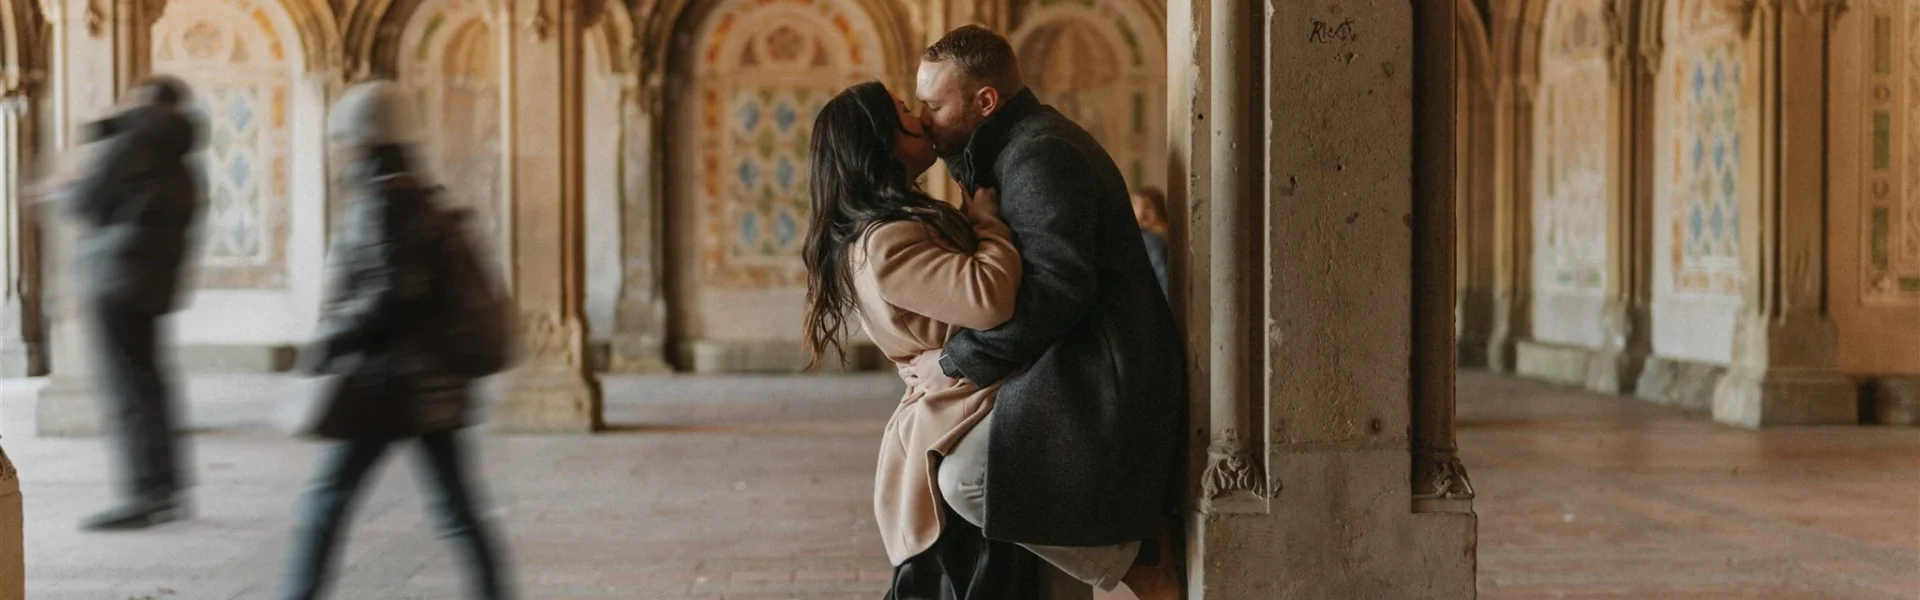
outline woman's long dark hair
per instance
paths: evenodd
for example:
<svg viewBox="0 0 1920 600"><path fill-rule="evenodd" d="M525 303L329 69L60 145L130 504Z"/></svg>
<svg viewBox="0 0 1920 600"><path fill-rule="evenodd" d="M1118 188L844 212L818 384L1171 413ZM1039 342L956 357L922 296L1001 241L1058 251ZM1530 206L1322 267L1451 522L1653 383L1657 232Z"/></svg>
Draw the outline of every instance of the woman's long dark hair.
<svg viewBox="0 0 1920 600"><path fill-rule="evenodd" d="M824 351L831 346L845 363L844 335L847 315L857 308L848 249L869 230L884 223L906 220L921 223L956 249L971 252L978 244L970 223L953 207L923 193L894 154L896 133L902 131L895 99L882 83L871 81L852 86L826 103L815 119L810 142L811 214L803 257L808 279L804 344L811 357L808 370L819 368Z"/></svg>

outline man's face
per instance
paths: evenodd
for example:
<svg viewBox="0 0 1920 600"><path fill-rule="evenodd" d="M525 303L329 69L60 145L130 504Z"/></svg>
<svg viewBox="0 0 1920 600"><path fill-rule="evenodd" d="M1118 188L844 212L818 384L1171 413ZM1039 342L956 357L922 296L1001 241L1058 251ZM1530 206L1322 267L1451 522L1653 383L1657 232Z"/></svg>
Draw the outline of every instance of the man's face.
<svg viewBox="0 0 1920 600"><path fill-rule="evenodd" d="M930 135L936 150L941 156L950 156L964 149L972 134L990 112L981 101L980 89L969 89L955 62L928 62L922 61L918 70L916 92L921 105L920 118Z"/></svg>

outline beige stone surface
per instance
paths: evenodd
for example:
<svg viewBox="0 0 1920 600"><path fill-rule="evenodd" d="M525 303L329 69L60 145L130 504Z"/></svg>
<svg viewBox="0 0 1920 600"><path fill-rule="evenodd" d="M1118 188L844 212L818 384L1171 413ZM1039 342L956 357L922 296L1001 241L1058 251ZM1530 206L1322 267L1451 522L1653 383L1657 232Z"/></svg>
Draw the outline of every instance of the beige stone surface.
<svg viewBox="0 0 1920 600"><path fill-rule="evenodd" d="M0 600L26 600L26 584L23 503L16 469L3 450L0 450Z"/></svg>

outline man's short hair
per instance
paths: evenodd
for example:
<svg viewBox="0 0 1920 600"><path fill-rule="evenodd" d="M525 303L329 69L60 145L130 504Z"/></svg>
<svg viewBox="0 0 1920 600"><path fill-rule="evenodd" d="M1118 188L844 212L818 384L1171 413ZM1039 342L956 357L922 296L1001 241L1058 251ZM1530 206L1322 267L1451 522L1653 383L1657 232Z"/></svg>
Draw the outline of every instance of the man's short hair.
<svg viewBox="0 0 1920 600"><path fill-rule="evenodd" d="M966 25L951 31L926 49L922 56L924 62L954 62L970 87L992 86L1009 95L1024 86L1018 62L1013 49L1008 40L994 31L978 25Z"/></svg>

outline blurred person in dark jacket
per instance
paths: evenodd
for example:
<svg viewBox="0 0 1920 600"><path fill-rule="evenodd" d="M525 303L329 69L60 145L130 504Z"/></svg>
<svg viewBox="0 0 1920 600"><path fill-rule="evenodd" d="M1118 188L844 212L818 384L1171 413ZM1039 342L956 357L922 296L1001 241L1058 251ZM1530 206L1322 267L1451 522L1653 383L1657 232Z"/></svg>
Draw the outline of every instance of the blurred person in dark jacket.
<svg viewBox="0 0 1920 600"><path fill-rule="evenodd" d="M76 252L80 289L95 324L95 365L125 482L120 505L84 520L81 527L90 530L137 529L185 517L184 478L179 462L169 378L163 372L157 321L177 308L192 228L200 210L202 188L188 156L199 148L200 129L186 111L190 92L181 80L157 75L132 89L129 108L87 126L85 134L95 149L82 174L64 188L60 200L64 213L85 225Z"/></svg>
<svg viewBox="0 0 1920 600"><path fill-rule="evenodd" d="M420 464L440 535L458 548L473 585L471 597L498 600L508 597L496 558L495 543L474 505L464 448L457 433L467 426L474 373L460 370L434 351L446 337L435 315L460 314L459 304L475 294L459 286L446 247L462 238L466 212L441 207L433 198L437 190L415 166L408 104L398 87L387 81L371 81L348 90L329 115L328 136L346 168L346 185L352 196L329 258L332 284L318 331L301 358L307 371L336 377L321 402L320 415L306 433L332 441L318 454L309 486L303 493L278 599L307 600L322 597L341 536L363 482L390 446L417 440Z"/></svg>

